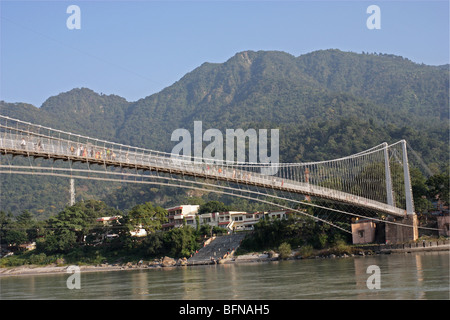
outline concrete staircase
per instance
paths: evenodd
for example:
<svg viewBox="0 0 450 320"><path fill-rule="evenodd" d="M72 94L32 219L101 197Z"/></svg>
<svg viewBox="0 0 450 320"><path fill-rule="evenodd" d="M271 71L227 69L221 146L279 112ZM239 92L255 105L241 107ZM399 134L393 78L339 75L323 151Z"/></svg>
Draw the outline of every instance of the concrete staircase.
<svg viewBox="0 0 450 320"><path fill-rule="evenodd" d="M188 265L205 264L212 264L217 263L221 260L223 261L231 256L234 251L239 247L240 243L247 233L243 232L239 232L229 235L221 236L217 237L207 245L200 249L195 255L188 259Z"/></svg>

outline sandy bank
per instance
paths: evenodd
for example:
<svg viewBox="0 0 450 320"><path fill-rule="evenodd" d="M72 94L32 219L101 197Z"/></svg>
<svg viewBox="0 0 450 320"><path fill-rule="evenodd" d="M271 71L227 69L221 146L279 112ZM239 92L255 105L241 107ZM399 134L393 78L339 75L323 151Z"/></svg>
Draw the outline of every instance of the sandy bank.
<svg viewBox="0 0 450 320"><path fill-rule="evenodd" d="M154 262L144 263L140 265L128 263L125 265L113 265L105 264L94 266L79 266L81 272L93 272L120 271L144 269L169 268L184 267L199 265L212 264L210 261L192 264L188 263L179 264L172 258L165 257L158 262ZM64 274L68 273L69 265L60 266L54 265L43 266L27 265L7 268L0 268L0 277L36 275L55 274ZM450 244L446 244L433 247L425 247L394 249L383 249L377 252L368 251L362 250L356 254L337 256L333 254L314 254L307 259L328 258L344 258L358 256L395 253L396 254L403 253L405 254L417 252L450 251ZM225 263L243 263L268 262L278 260L278 253L269 254L256 252L237 256L234 256L216 263L220 264ZM303 257L296 255L294 251L289 259L301 259ZM165 263L166 259L173 260L173 263L169 264Z"/></svg>
<svg viewBox="0 0 450 320"><path fill-rule="evenodd" d="M52 265L46 266L41 266L27 265L25 266L14 267L8 268L0 268L0 277L13 276L37 275L52 274L64 274L68 272L69 266L56 266ZM127 270L128 268L121 266L117 266L107 265L105 266L79 266L81 272L91 272L110 271Z"/></svg>

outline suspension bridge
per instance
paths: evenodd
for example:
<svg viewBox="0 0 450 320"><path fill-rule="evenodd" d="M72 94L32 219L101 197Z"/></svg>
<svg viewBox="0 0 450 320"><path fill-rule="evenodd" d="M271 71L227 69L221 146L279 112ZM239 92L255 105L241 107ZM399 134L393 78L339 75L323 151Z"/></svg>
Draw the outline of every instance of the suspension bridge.
<svg viewBox="0 0 450 320"><path fill-rule="evenodd" d="M50 175L74 179L88 179L104 181L115 181L152 184L211 191L277 205L278 207L293 210L308 215L304 210L294 209L300 204L321 207L295 196L300 195L307 199L316 198L340 203L394 217L403 218L415 215L409 171L406 141L404 140L391 144L383 143L370 149L349 156L327 161L296 163L241 163L229 161L211 161L126 145L63 131L0 115L0 153L3 159L0 164L0 174ZM29 160L27 165L15 165L12 160L17 155ZM295 203L294 208L285 205L275 200L285 200ZM34 159L45 159L37 165Z"/></svg>

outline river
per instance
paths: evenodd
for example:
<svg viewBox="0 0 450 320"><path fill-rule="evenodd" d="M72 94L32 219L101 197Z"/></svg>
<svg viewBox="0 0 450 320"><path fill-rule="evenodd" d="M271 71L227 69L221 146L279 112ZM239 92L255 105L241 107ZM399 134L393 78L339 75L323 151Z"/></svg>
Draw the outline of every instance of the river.
<svg viewBox="0 0 450 320"><path fill-rule="evenodd" d="M287 299L291 300L304 299L312 300L325 299L363 300L382 299L434 300L449 299L449 252L424 252L416 253L339 258L294 260L252 263L241 263L187 267L127 270L121 271L79 273L80 289L68 289L67 281L71 274L35 275L4 277L0 278L0 299L12 300L31 299L39 299L138 300L142 299L165 300L272 300ZM368 288L368 278L372 284L379 283L379 288ZM379 272L368 272L370 266L378 267Z"/></svg>

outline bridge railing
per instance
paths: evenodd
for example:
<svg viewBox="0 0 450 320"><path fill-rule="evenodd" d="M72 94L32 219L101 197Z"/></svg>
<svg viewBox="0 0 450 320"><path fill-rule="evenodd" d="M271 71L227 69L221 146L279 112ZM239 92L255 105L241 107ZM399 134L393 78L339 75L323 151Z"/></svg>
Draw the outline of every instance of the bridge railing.
<svg viewBox="0 0 450 320"><path fill-rule="evenodd" d="M381 152L379 146L353 156L330 161L300 164L284 164L238 163L222 161L217 163L194 158L124 145L65 132L35 125L6 117L0 115L0 148L3 153L10 153L21 154L29 156L89 162L97 164L114 165L126 167L133 167L165 172L171 172L210 179L226 181L233 183L253 185L274 189L289 191L345 202L358 204L365 207L382 210L397 215L404 215L404 209L389 205L380 201L342 190L338 190L320 184L327 180L329 172L341 171L350 176L338 163L354 162L356 166L360 165L358 159ZM272 167L274 174L263 174ZM334 179L342 180L343 176ZM337 186L342 182L338 181Z"/></svg>

